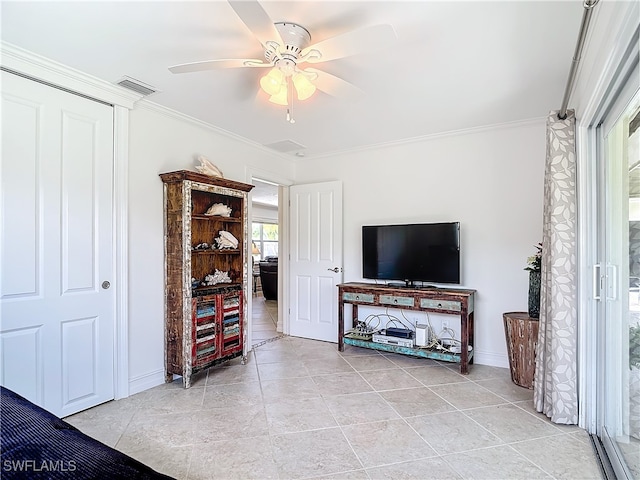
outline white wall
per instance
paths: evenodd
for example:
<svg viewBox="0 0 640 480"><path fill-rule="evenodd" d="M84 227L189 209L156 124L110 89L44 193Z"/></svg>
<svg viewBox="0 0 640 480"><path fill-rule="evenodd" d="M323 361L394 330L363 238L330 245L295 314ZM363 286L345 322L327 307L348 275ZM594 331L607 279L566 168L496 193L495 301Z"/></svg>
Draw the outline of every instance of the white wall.
<svg viewBox="0 0 640 480"><path fill-rule="evenodd" d="M533 254L542 234L542 209L545 143L544 119L424 139L415 142L322 158L300 161L296 169L296 183L342 180L344 191L344 281L362 281L361 248L361 225L368 224L455 221L461 221L462 286L477 290L475 319L476 361L483 364L508 366L502 314L509 311L527 311L528 275L524 268L527 257ZM436 330L440 317L431 314Z"/></svg>
<svg viewBox="0 0 640 480"><path fill-rule="evenodd" d="M158 174L175 170L186 169L194 170L194 155L204 155L223 171L225 178L247 182L248 169L258 169L262 172L273 172L278 176L293 177L293 166L291 162L260 148L220 133L214 129L185 117L175 116L169 111L142 105L134 109L130 116L129 172L129 350L130 394L152 387L164 381L164 300L163 185Z"/></svg>

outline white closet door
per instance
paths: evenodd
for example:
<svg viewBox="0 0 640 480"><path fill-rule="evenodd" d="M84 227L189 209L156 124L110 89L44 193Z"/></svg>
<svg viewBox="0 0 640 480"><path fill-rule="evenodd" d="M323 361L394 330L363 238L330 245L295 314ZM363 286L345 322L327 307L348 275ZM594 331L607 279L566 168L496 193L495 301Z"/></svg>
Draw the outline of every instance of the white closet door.
<svg viewBox="0 0 640 480"><path fill-rule="evenodd" d="M113 281L113 108L6 72L2 72L2 160L0 173L2 228L0 241L2 269L0 288L1 315L0 332L0 383L59 416L65 416L114 398L114 290L102 284Z"/></svg>

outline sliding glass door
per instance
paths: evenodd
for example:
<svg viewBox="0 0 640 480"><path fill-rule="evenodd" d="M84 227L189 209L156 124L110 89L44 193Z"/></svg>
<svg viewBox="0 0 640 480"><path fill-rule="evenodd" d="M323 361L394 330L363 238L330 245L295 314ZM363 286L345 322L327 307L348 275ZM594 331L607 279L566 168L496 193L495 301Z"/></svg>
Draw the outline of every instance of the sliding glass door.
<svg viewBox="0 0 640 480"><path fill-rule="evenodd" d="M637 80L633 77L626 90L627 94L620 97L618 108L613 108L599 128L601 142L600 153L600 236L599 249L601 262L595 267L596 295L600 301L598 324L599 363L598 396L598 433L618 478L640 478L640 203L640 96L637 86Z"/></svg>

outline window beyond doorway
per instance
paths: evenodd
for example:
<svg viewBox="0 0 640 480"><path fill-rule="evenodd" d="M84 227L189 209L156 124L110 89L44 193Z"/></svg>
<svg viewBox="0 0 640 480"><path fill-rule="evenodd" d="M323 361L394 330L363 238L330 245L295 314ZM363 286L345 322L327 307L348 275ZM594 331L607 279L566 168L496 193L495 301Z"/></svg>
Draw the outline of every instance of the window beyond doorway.
<svg viewBox="0 0 640 480"><path fill-rule="evenodd" d="M278 256L278 224L258 222L252 222L252 242L257 246L259 253L253 255L255 261L259 261L269 256Z"/></svg>

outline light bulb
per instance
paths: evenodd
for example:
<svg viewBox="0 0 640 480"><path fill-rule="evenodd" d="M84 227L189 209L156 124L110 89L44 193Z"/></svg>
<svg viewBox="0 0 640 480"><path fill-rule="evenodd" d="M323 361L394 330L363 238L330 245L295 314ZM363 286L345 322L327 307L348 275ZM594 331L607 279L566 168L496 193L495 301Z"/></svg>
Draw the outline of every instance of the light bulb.
<svg viewBox="0 0 640 480"><path fill-rule="evenodd" d="M285 84L284 88L281 88L279 92L276 94L272 95L269 99L269 101L276 104L285 106L288 105L287 96L287 89Z"/></svg>
<svg viewBox="0 0 640 480"><path fill-rule="evenodd" d="M302 101L312 96L316 89L315 84L314 86L304 74L296 73L292 78L293 83L297 92L298 99Z"/></svg>
<svg viewBox="0 0 640 480"><path fill-rule="evenodd" d="M269 71L269 73L262 77L260 81L261 88L269 95L277 95L283 90L287 90L282 88L284 84L285 75L276 67Z"/></svg>

